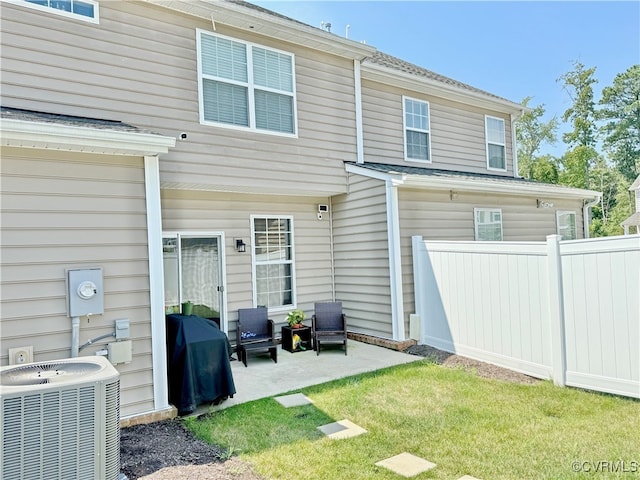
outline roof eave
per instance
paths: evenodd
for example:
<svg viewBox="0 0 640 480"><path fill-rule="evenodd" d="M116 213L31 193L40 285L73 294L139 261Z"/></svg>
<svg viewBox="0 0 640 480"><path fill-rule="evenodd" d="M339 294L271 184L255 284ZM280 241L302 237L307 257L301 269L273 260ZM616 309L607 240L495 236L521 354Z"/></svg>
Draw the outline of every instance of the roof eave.
<svg viewBox="0 0 640 480"><path fill-rule="evenodd" d="M371 46L347 39L306 24L258 10L252 10L237 4L215 0L143 0L149 3L220 24L303 46L308 48L333 54L342 57L360 60L373 54L376 49Z"/></svg>
<svg viewBox="0 0 640 480"><path fill-rule="evenodd" d="M0 144L4 147L10 147L48 149L99 154L141 156L149 156L167 153L169 149L175 146L176 138L150 133L130 132L64 125L47 122L39 122L9 119L2 119L0 123Z"/></svg>
<svg viewBox="0 0 640 480"><path fill-rule="evenodd" d="M376 64L365 61L362 65L361 70L362 78L431 95L452 101L471 105L481 108L517 116L529 110L521 104L488 96L482 94L443 83L436 80L424 78L381 65Z"/></svg>
<svg viewBox="0 0 640 480"><path fill-rule="evenodd" d="M363 175L368 177L391 182L397 186L410 187L422 189L443 190L458 190L475 193L507 194L521 196L547 196L555 198L574 199L598 199L602 196L601 192L596 191L556 185L518 182L508 183L498 183L494 180L485 180L481 178L455 178L451 176L443 177L436 177L428 175L418 175L399 172L381 172L353 164L345 164L346 172ZM511 177L505 177L505 181L509 181Z"/></svg>

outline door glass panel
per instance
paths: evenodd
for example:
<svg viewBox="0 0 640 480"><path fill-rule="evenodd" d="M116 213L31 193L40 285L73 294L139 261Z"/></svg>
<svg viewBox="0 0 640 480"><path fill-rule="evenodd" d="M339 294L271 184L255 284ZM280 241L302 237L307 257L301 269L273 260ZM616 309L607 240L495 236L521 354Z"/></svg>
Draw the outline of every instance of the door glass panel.
<svg viewBox="0 0 640 480"><path fill-rule="evenodd" d="M177 238L163 238L163 254L165 313L168 314L180 312L179 285L179 263L177 247Z"/></svg>
<svg viewBox="0 0 640 480"><path fill-rule="evenodd" d="M218 238L189 238L181 237L181 302L193 302L193 314L199 316L219 321L220 315L220 307L218 287L220 283L220 259Z"/></svg>

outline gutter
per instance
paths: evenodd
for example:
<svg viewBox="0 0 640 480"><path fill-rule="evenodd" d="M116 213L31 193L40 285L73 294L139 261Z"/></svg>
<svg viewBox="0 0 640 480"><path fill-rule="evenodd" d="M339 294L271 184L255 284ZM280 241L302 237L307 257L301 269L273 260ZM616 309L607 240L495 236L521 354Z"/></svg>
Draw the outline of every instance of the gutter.
<svg viewBox="0 0 640 480"><path fill-rule="evenodd" d="M601 201L601 196L597 196L594 200L586 203L583 207L583 223L584 237L585 239L589 238L589 226L590 209Z"/></svg>

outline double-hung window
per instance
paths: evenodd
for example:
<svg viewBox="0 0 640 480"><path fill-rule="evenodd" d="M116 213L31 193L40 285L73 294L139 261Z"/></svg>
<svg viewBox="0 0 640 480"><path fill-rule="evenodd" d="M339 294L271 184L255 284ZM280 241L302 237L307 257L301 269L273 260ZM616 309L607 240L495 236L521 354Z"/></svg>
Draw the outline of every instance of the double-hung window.
<svg viewBox="0 0 640 480"><path fill-rule="evenodd" d="M557 219L557 233L561 236L561 240L572 240L577 239L576 218L576 213L573 211L557 211L556 215Z"/></svg>
<svg viewBox="0 0 640 480"><path fill-rule="evenodd" d="M94 0L24 0L22 3L29 7L40 10L86 21L94 23L98 23L99 19L98 14L98 3Z"/></svg>
<svg viewBox="0 0 640 480"><path fill-rule="evenodd" d="M405 160L431 162L430 145L430 133L429 106L428 102L418 100L406 97L403 97L403 109L405 140Z"/></svg>
<svg viewBox="0 0 640 480"><path fill-rule="evenodd" d="M475 225L475 240L480 241L502 241L502 214L501 209L477 208L474 209Z"/></svg>
<svg viewBox="0 0 640 480"><path fill-rule="evenodd" d="M495 170L506 171L506 154L505 131L505 123L504 119L489 116L485 116L486 145L487 157L487 168L490 170Z"/></svg>
<svg viewBox="0 0 640 480"><path fill-rule="evenodd" d="M294 58L292 54L198 30L198 62L201 123L289 135L296 135L296 107Z"/></svg>
<svg viewBox="0 0 640 480"><path fill-rule="evenodd" d="M264 306L270 309L287 309L295 306L294 252L293 237L293 221L292 217L251 216L252 223L254 283L254 298L257 306Z"/></svg>

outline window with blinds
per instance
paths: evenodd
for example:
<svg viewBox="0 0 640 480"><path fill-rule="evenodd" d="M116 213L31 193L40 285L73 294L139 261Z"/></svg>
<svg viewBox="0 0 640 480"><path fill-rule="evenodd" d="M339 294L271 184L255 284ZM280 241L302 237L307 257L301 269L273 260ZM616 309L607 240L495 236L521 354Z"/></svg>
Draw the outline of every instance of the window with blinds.
<svg viewBox="0 0 640 480"><path fill-rule="evenodd" d="M212 124L285 134L296 135L294 55L288 53L240 41L208 32L198 31L198 61L200 88L201 123Z"/></svg>

